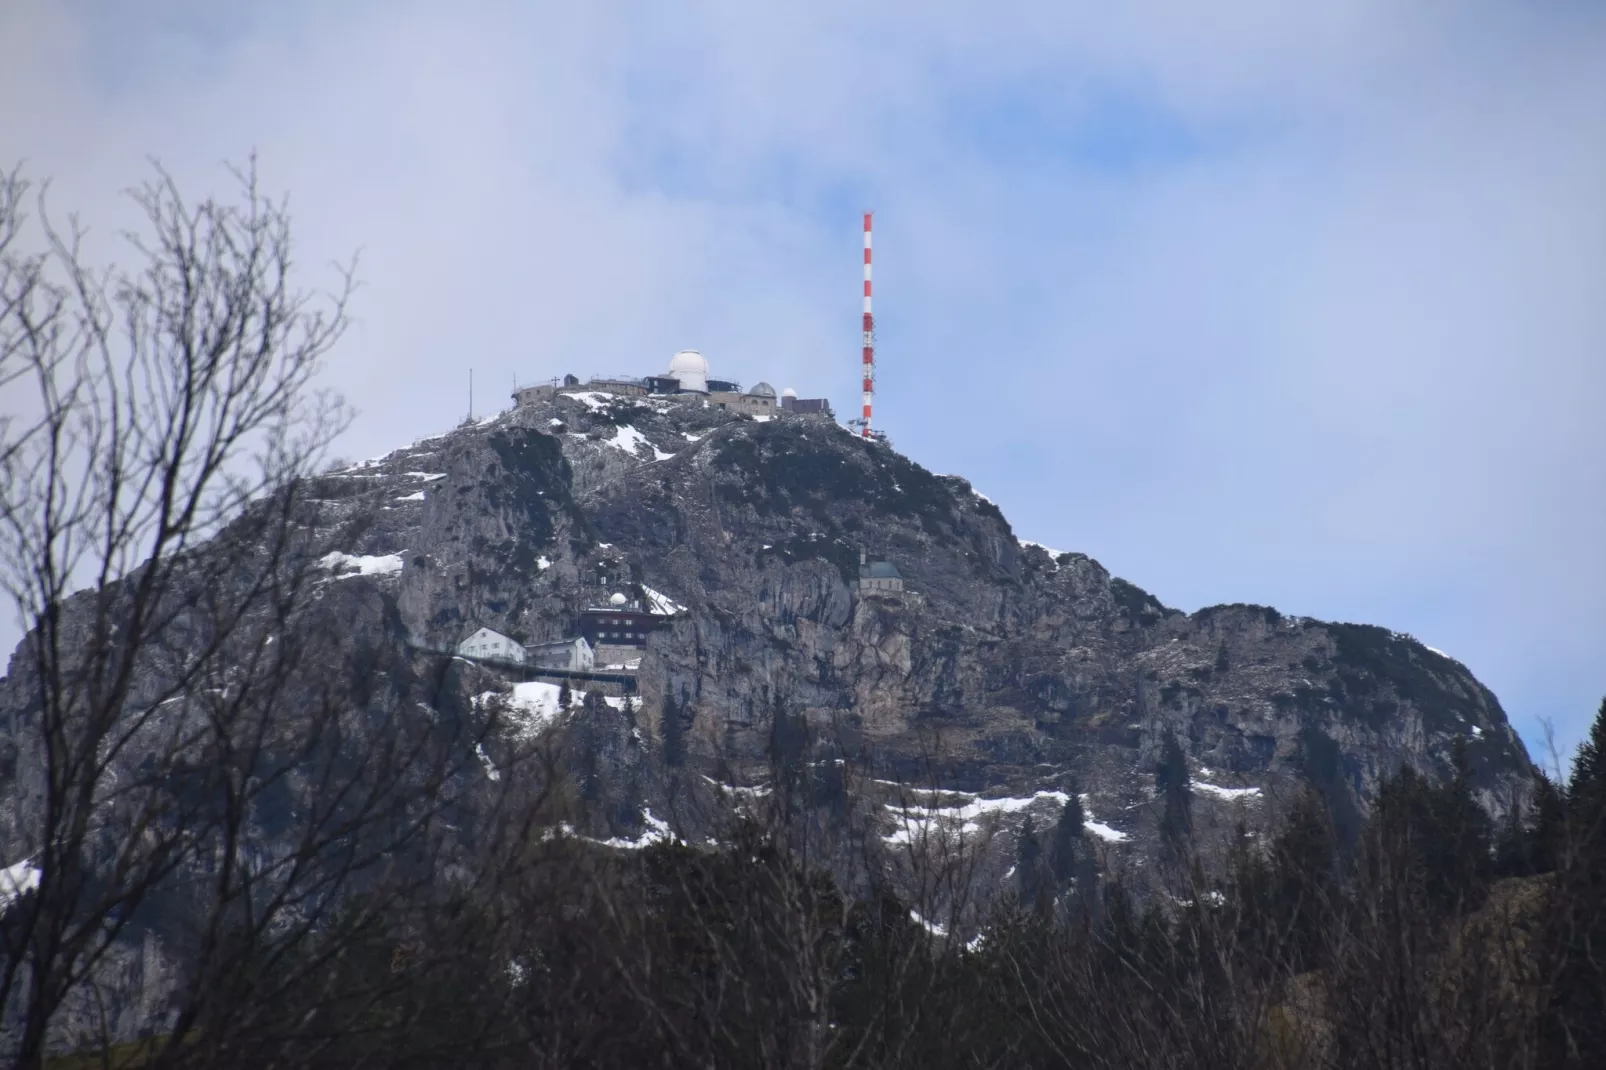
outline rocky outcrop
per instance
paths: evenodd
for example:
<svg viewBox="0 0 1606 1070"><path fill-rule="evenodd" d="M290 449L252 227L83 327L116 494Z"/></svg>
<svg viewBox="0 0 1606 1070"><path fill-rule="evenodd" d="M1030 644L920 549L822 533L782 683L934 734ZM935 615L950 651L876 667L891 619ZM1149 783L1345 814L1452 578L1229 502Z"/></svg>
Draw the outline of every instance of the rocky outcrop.
<svg viewBox="0 0 1606 1070"><path fill-rule="evenodd" d="M812 417L754 420L687 403L574 392L329 476L323 523L352 529L351 555L402 555L400 572L348 581L378 585L394 601L407 633L423 644L444 645L482 623L530 642L572 633L579 610L615 591L650 586L687 609L648 645L641 667L642 720L655 739L666 697L688 710L691 754L759 772L777 701L894 778L936 776L963 792L1020 796L1079 784L1091 814L1128 837L1121 849L1141 855L1152 845L1151 776L1161 740L1174 733L1193 763L1199 828L1273 820L1278 803L1308 779L1359 815L1378 779L1407 761L1430 773L1445 773L1454 740L1464 740L1483 801L1498 812L1525 793L1530 764L1496 699L1459 663L1387 629L1286 617L1267 607L1232 605L1181 614L1087 558L1018 542L1001 512L958 478L933 475L903 456ZM893 562L907 581L903 596L858 595L855 581L860 552Z"/></svg>
<svg viewBox="0 0 1606 1070"><path fill-rule="evenodd" d="M444 679L454 710L474 710L497 675L466 667L445 676L424 662L482 625L531 643L574 634L580 612L613 593L661 592L684 609L642 652L638 701L626 709L594 701L556 729L591 733L599 837L633 836L666 816L664 739L685 747L686 782L721 776L758 786L769 764L777 709L806 721L821 752L852 756L878 780L951 788L952 809L1012 822L1033 811L1047 822L1070 790L1079 791L1111 865L1143 866L1157 850L1154 765L1167 736L1178 739L1192 766L1194 828L1205 842L1241 821L1253 829L1274 825L1282 800L1312 782L1342 816L1359 817L1379 779L1404 763L1443 775L1456 740L1464 742L1481 798L1498 812L1526 793L1532 767L1496 699L1458 662L1380 627L1319 622L1241 604L1180 613L1085 556L1018 542L1002 512L959 478L932 474L901 454L813 417L747 418L690 402L575 392L532 404L319 478L305 508L329 576L317 591L325 613L351 622L336 641L393 667L386 708L440 712ZM896 564L906 591L860 595L855 583L861 552ZM901 843L896 815L881 796L861 800L884 844Z"/></svg>

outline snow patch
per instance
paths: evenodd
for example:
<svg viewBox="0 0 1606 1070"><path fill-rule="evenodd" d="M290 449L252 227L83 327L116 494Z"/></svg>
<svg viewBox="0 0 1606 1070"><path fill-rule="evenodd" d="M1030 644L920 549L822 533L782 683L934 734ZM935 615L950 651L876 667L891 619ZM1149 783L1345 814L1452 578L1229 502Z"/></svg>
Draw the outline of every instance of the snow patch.
<svg viewBox="0 0 1606 1070"><path fill-rule="evenodd" d="M476 754L485 768L489 779L494 782L500 780L500 773L485 750L482 743L476 743Z"/></svg>
<svg viewBox="0 0 1606 1070"><path fill-rule="evenodd" d="M1262 794L1262 789L1257 787L1237 788L1229 788L1219 786L1195 779L1190 781L1190 789L1200 792L1228 801L1235 801L1253 798L1259 798Z"/></svg>
<svg viewBox="0 0 1606 1070"><path fill-rule="evenodd" d="M1480 726L1472 725L1470 729L1473 739L1480 739L1483 734L1483 730Z"/></svg>
<svg viewBox="0 0 1606 1070"><path fill-rule="evenodd" d="M382 575L400 572L405 564L400 554L378 556L346 554L338 551L332 551L319 559L319 565L326 569L345 573L337 578L346 578L352 575Z"/></svg>
<svg viewBox="0 0 1606 1070"><path fill-rule="evenodd" d="M1084 819L1084 829L1105 841L1111 843L1119 843L1125 841L1129 838L1128 834L1094 819L1091 811L1088 807L1088 795L1084 793L1079 797L1083 805Z"/></svg>
<svg viewBox="0 0 1606 1070"><path fill-rule="evenodd" d="M506 698L510 713L518 718L517 727L521 735L530 736L538 734L556 720L560 712L559 701L561 686L539 681L516 684L511 695L503 696L496 692L486 692L476 698L476 705L483 705L484 701L494 696ZM571 708L577 707L583 699L576 698L571 691Z"/></svg>
<svg viewBox="0 0 1606 1070"><path fill-rule="evenodd" d="M1043 800L1050 800L1062 805L1070 799L1066 793L1058 791L1038 791L1033 796L992 799L977 798L961 792L943 792L967 798L971 801L953 805L905 806L893 807L893 819L899 826L882 838L888 845L906 845L929 836L974 835L984 831L979 819L987 816L1013 813L1027 809Z"/></svg>
<svg viewBox="0 0 1606 1070"><path fill-rule="evenodd" d="M552 561L548 558L544 556L539 556L536 563L539 571L544 571L552 566Z"/></svg>
<svg viewBox="0 0 1606 1070"><path fill-rule="evenodd" d="M696 443L701 441L706 436L700 435L695 435L689 432L682 432L683 435L688 442Z"/></svg>
<svg viewBox="0 0 1606 1070"><path fill-rule="evenodd" d="M1128 834L1115 829L1101 822L1085 819L1083 828L1107 842L1116 843L1122 842L1128 839Z"/></svg>
<svg viewBox="0 0 1606 1070"><path fill-rule="evenodd" d="M987 814L996 813L1014 813L1028 808L1043 799L1049 799L1063 806L1070 799L1066 793L1058 791L1040 791L1029 797L1019 798L1009 797L998 799L978 799L955 810L955 814L968 822Z"/></svg>
<svg viewBox="0 0 1606 1070"><path fill-rule="evenodd" d="M654 615L671 616L685 612L685 608L661 593L643 585L642 589L647 597L649 612Z"/></svg>
<svg viewBox="0 0 1606 1070"><path fill-rule="evenodd" d="M643 820L648 827L634 840L615 837L597 842L604 846L622 849L640 849L659 843L674 842L674 836L668 824L651 813L650 809L643 809Z"/></svg>
<svg viewBox="0 0 1606 1070"><path fill-rule="evenodd" d="M31 860L25 860L0 870L0 910L4 910L14 901L27 893L37 890L43 872L31 865Z"/></svg>
<svg viewBox="0 0 1606 1070"><path fill-rule="evenodd" d="M561 395L579 401L592 411L596 411L604 408L617 396L610 393L597 391L583 391L579 392L565 393Z"/></svg>
<svg viewBox="0 0 1606 1070"><path fill-rule="evenodd" d="M1043 543L1030 540L1018 540L1021 546L1036 547L1043 550L1053 559L1056 561L1062 556L1067 552L1053 548Z"/></svg>
<svg viewBox="0 0 1606 1070"><path fill-rule="evenodd" d="M660 461L668 459L674 456L655 447L635 428L627 425L618 427L611 439L606 440L606 444L637 457L642 446L646 446L654 455L654 459Z"/></svg>
<svg viewBox="0 0 1606 1070"><path fill-rule="evenodd" d="M389 455L373 458L358 462L347 467L337 470L334 474L357 474L360 470L375 467L383 463Z"/></svg>
<svg viewBox="0 0 1606 1070"><path fill-rule="evenodd" d="M488 691L475 696L472 700L476 710L499 698L505 702L510 715L509 724L521 737L529 738L537 735L556 721L560 713L559 700L562 689L561 685L538 681L515 684L511 693ZM570 711L579 711L587 697L587 691L570 689ZM623 711L627 700L623 697L603 696L606 706Z"/></svg>
<svg viewBox="0 0 1606 1070"><path fill-rule="evenodd" d="M926 919L916 911L911 908L909 917L933 935L940 937L946 937L948 933L945 927Z"/></svg>
<svg viewBox="0 0 1606 1070"><path fill-rule="evenodd" d="M418 491L411 494L397 497L393 500L401 502L424 501L426 496L424 491Z"/></svg>
<svg viewBox="0 0 1606 1070"><path fill-rule="evenodd" d="M403 474L408 477L421 479L427 482L446 478L445 473L429 473L421 471L408 471Z"/></svg>
<svg viewBox="0 0 1606 1070"><path fill-rule="evenodd" d="M746 787L724 783L704 774L702 778L715 787L739 797L752 798L762 798L768 796L772 789L768 786L761 785Z"/></svg>

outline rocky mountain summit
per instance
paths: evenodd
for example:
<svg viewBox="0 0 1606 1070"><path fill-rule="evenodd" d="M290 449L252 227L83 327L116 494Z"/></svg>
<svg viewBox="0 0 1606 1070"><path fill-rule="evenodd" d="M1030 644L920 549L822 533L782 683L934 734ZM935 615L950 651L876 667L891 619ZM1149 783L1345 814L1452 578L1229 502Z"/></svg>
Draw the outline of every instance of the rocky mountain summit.
<svg viewBox="0 0 1606 1070"><path fill-rule="evenodd" d="M574 391L539 400L378 459L330 472L316 487L319 527L346 540L324 597L379 599L390 632L351 638L412 651L446 649L483 625L530 644L575 635L579 613L614 593L666 595L681 610L639 653L639 723L609 729L601 780L621 787L598 835L631 836L670 817L660 792L667 738L701 779L764 792L779 711L805 723L819 762L847 754L875 771L859 788L883 844L907 843L911 821L982 832L1034 812L1046 821L1074 789L1114 865L1143 865L1157 849L1154 769L1167 736L1176 738L1189 761L1194 828L1205 843L1241 823L1262 829L1307 781L1323 794L1341 827L1359 820L1378 781L1405 763L1441 777L1462 740L1478 797L1498 814L1526 794L1532 766L1496 699L1460 662L1379 626L1324 623L1246 604L1179 612L1085 556L1018 541L1000 510L959 477L935 475L890 448L865 442L821 417L755 419L684 401ZM528 732L553 721L552 702L530 702L487 669L463 674L464 691L504 694ZM896 565L904 591L858 591L860 555ZM913 813L892 784L945 790Z"/></svg>
<svg viewBox="0 0 1606 1070"><path fill-rule="evenodd" d="M1317 622L1246 604L1179 612L1088 558L1018 541L1002 512L961 478L933 474L887 446L864 441L820 415L737 415L698 402L575 391L555 394L361 464L336 466L306 487L285 553L311 567L299 639L274 622L240 632L189 685L164 679L162 665L184 663L206 630L178 615L167 645L137 667L128 700L139 724L106 755L83 845L89 862L116 856L127 808L120 785L147 784L149 804L212 827L213 816L184 793L220 777L218 745L254 747L239 770L238 865L249 868L308 856L342 858L341 821L369 821L345 799L322 800L319 777L380 770L366 805L436 806L440 828L471 856L533 748L556 760L531 773L571 780L578 801L557 819L597 843L624 848L671 836L702 844L719 837L735 812L795 790L843 871L917 880L929 855L966 856L967 900L979 904L1007 889L1027 819L1046 831L1076 794L1092 862L1142 895L1166 850L1157 766L1184 755L1192 842L1209 861L1239 827L1261 836L1308 785L1324 798L1341 836L1354 833L1381 779L1406 764L1442 779L1459 753L1479 801L1498 815L1528 796L1533 768L1494 696L1459 662L1382 627ZM36 886L48 793L32 660L18 650L0 690L0 906ZM68 1008L63 1036L106 1017L118 1037L152 1026L180 979L173 955L189 945L181 891L151 891L152 920L122 931L100 969L117 999ZM621 599L655 609L659 624L628 660L561 688L555 673L452 653L467 636L488 627L528 647L576 636L587 609ZM247 741L230 728L207 750L184 743L191 729L255 694L286 686L264 701L298 713ZM253 583L234 556L208 567L203 546L193 560L211 613L227 613L231 587ZM123 596L86 590L62 608L65 646L89 635L77 620ZM172 843L193 855L176 890L212 881L213 849L188 846L181 824ZM889 563L903 585L861 586L863 560ZM470 755L457 763L401 759L466 739ZM297 675L278 674L273 659L298 646ZM286 904L284 923L314 925L316 915ZM909 900L948 909L930 890Z"/></svg>

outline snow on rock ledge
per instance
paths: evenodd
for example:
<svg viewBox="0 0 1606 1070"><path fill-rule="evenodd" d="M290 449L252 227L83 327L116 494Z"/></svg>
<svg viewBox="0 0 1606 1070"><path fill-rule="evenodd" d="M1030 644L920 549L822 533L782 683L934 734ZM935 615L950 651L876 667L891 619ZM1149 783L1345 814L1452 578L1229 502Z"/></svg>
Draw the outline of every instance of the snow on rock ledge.
<svg viewBox="0 0 1606 1070"><path fill-rule="evenodd" d="M323 556L318 562L321 567L340 573L336 578L346 578L353 575L382 575L400 572L404 566L404 560L400 554L378 556L346 554L338 551L333 551Z"/></svg>
<svg viewBox="0 0 1606 1070"><path fill-rule="evenodd" d="M41 878L41 871L33 866L30 860L25 860L4 868L0 868L0 910L6 908L14 901L24 895L37 889Z"/></svg>
<svg viewBox="0 0 1606 1070"><path fill-rule="evenodd" d="M642 590L647 597L650 613L662 616L672 616L685 612L685 608L654 589L643 586Z"/></svg>
<svg viewBox="0 0 1606 1070"><path fill-rule="evenodd" d="M673 454L660 450L649 441L636 428L628 426L619 426L611 439L606 440L606 444L638 458L641 450L644 446L653 453L655 460L660 461L672 458Z"/></svg>

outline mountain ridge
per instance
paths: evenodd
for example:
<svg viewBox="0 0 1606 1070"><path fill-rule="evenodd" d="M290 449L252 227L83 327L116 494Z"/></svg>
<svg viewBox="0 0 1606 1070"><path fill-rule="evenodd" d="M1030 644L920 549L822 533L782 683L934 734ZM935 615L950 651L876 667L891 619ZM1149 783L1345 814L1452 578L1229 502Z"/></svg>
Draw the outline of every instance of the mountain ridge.
<svg viewBox="0 0 1606 1070"><path fill-rule="evenodd" d="M670 777L663 741L683 729L687 769L756 783L767 774L777 709L799 716L819 745L892 779L984 797L1059 798L1075 785L1091 817L1121 836L1104 841L1137 865L1153 862L1158 846L1152 777L1165 738L1175 736L1194 770L1200 840L1220 839L1239 822L1271 829L1283 801L1314 783L1337 812L1363 814L1377 782L1403 763L1448 776L1453 750L1465 747L1479 800L1498 816L1524 799L1532 765L1496 698L1461 664L1387 628L1288 617L1270 607L1234 603L1181 612L1079 552L1056 552L1017 537L1003 512L961 476L933 474L887 446L867 442L820 416L755 418L682 402L577 390L538 400L311 480L302 513L329 561L316 593L334 615L375 622L340 639L399 663L448 649L481 625L536 643L573 636L580 613L614 592L656 589L684 607L640 652L638 744L601 775L608 817L593 830L602 838L640 832L659 793L644 785ZM862 553L892 562L906 580L901 596L855 589ZM466 662L452 679L457 708L506 685ZM884 843L897 835L897 817L876 801L870 823ZM402 695L397 703L431 706L437 699Z"/></svg>
<svg viewBox="0 0 1606 1070"><path fill-rule="evenodd" d="M909 894L920 916L974 927L991 901L1012 891L1017 855L1077 801L1084 841L1077 880L1113 878L1139 897L1162 897L1178 812L1203 865L1217 866L1240 835L1271 836L1293 800L1314 789L1342 838L1355 834L1380 781L1405 764L1446 780L1464 763L1474 795L1497 817L1525 801L1535 772L1496 698L1463 665L1387 628L1290 618L1270 607L1228 603L1184 614L1080 552L1053 552L1017 537L1002 511L960 476L940 476L819 416L746 417L689 403L575 391L523 405L362 463L337 467L298 486L280 570L303 604L304 637L253 624L229 641L253 667L264 650L300 649L281 680L273 660L238 674L218 660L181 695L163 674L164 648L204 635L205 613L153 648L133 679L123 714L144 725L97 773L97 792L135 783L154 813L187 814L186 785L232 775L206 747L151 748L261 679L293 689L286 703L267 700L270 735L248 761L272 772L266 789L247 787L236 831L251 858L293 860L322 803L308 761L350 776L405 742L426 764L393 770L428 787L400 805L443 808L431 834L458 873L513 804L606 849L719 842L737 815L788 796L823 843L817 855L853 889L866 873L906 890L963 856L966 891ZM649 590L677 607L641 646L632 695L577 681L566 709L558 686L520 682L540 674L450 653L482 626L534 644L575 635L584 611L619 594L645 600ZM20 644L0 685L0 862L15 867L40 852L47 784L32 670ZM174 907L119 939L102 966L117 997L64 1011L64 1029L107 1019L118 1037L148 1028L183 976L186 918ZM194 849L160 894L186 896L211 881L210 849ZM895 565L903 591L858 589L862 554ZM78 613L116 603L116 590L69 598L59 634L71 648ZM204 592L205 612L227 611L228 587L250 577L200 570L222 588ZM318 748L303 749L297 703L319 711ZM85 850L116 858L116 844L90 835ZM289 924L318 924L294 907Z"/></svg>
<svg viewBox="0 0 1606 1070"><path fill-rule="evenodd" d="M669 402L576 390L387 456L389 469L424 449L460 466L441 483L462 498L467 480L482 483L473 519L426 488L419 529L429 569L438 565L440 534L470 532L476 547L453 564L452 590L402 573L398 601L408 625L437 646L476 623L541 639L561 637L586 599L581 573L648 582L690 608L689 617L649 644L642 667L643 706L650 711L669 693L692 695L710 721L757 724L750 712L760 694L781 690L814 716L847 709L866 738L886 739L920 721L942 721L985 753L1023 746L1065 757L1057 742L1077 728L1150 740L1166 726L1188 737L1191 755L1248 774L1258 763L1241 752L1267 748L1251 722L1289 716L1390 738L1388 746L1349 763L1357 802L1400 759L1426 760L1442 772L1453 735L1472 745L1481 798L1496 813L1520 797L1527 757L1493 695L1463 665L1389 629L1285 616L1273 608L1229 603L1184 614L1078 552L1057 555L1016 537L1001 510L958 476L935 475L887 447L870 444L819 418L778 417L765 421ZM859 597L852 587L860 552L890 559L908 580L904 598ZM1274 669L1253 647L1274 638L1298 654ZM1294 754L1275 731L1281 748L1256 771L1283 776ZM817 672L821 657L857 683L844 689ZM498 472L460 449L483 436ZM959 646L1000 651L984 665L958 656ZM546 570L530 571L542 549L557 549ZM337 481L375 474L368 466L326 477ZM510 572L501 592L492 574L500 560ZM508 506L522 501L524 530ZM407 549L394 531L388 552ZM571 475L562 479L554 448Z"/></svg>

